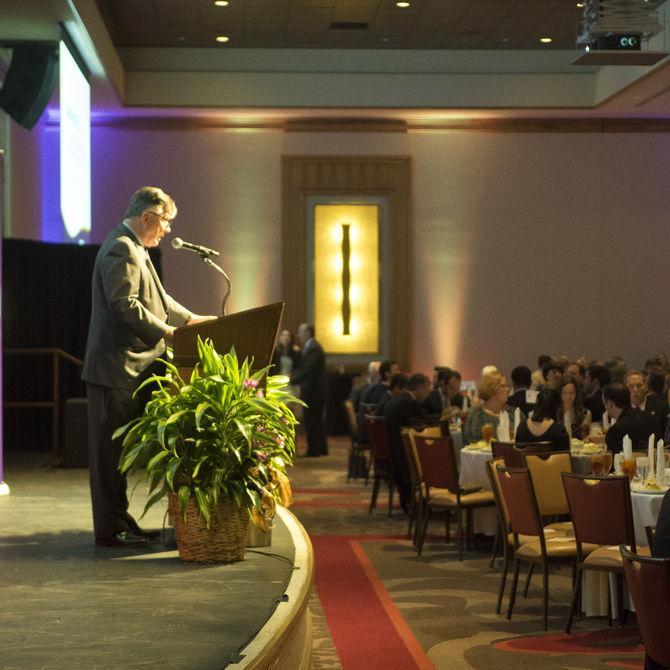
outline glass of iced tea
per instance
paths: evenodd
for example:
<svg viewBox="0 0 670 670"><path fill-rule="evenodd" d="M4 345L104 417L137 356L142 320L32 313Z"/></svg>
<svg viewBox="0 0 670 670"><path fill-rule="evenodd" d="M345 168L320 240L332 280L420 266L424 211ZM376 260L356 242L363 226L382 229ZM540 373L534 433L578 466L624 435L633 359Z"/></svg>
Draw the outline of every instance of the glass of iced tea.
<svg viewBox="0 0 670 670"><path fill-rule="evenodd" d="M630 482L634 479L637 471L635 458L629 458L631 459L622 458L621 463L622 473L628 477Z"/></svg>
<svg viewBox="0 0 670 670"><path fill-rule="evenodd" d="M494 425L490 423L482 424L481 435L482 439L488 444L490 444L494 434Z"/></svg>
<svg viewBox="0 0 670 670"><path fill-rule="evenodd" d="M600 452L591 456L590 460L591 470L591 474L597 476L601 476L605 474L605 462L604 453Z"/></svg>

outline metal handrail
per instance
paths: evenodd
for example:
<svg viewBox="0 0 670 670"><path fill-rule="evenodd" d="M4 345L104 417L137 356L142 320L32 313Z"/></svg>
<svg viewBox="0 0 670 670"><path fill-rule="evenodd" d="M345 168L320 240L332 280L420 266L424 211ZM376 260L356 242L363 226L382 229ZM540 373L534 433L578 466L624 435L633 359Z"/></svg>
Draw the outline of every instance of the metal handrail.
<svg viewBox="0 0 670 670"><path fill-rule="evenodd" d="M2 401L5 408L23 408L52 409L52 449L57 460L62 460L62 454L60 448L60 417L61 413L60 380L60 358L81 368L84 362L60 348L8 348L3 350L3 354L10 355L52 355L52 399L47 401Z"/></svg>

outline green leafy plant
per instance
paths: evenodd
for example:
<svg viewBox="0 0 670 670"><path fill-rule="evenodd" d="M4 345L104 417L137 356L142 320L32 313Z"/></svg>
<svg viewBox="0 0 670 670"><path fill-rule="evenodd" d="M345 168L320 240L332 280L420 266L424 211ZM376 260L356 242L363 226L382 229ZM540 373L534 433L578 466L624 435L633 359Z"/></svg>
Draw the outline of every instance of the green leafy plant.
<svg viewBox="0 0 670 670"><path fill-rule="evenodd" d="M177 495L180 511L184 515L189 498L193 497L201 514L209 525L211 509L222 496L231 499L256 517L268 495L280 502L281 491L275 482L292 462L295 451L295 418L287 403L300 402L285 389L289 379L283 376L267 376L265 391L261 383L269 368L251 373L252 361L245 359L240 365L234 349L224 355L218 354L210 340L203 341L198 338L199 361L186 383L172 363L165 361L166 375L149 377L139 388L151 383L157 386L142 415L117 430L114 439L124 436L120 464L121 471L131 473L144 468L149 487L149 497L143 514L171 490Z"/></svg>

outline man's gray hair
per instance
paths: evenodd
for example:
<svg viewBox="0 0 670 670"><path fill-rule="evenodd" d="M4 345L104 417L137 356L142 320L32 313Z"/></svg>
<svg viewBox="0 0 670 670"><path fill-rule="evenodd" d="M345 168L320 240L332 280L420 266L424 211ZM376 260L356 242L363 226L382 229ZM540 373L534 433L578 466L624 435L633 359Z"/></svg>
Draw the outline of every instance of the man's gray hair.
<svg viewBox="0 0 670 670"><path fill-rule="evenodd" d="M137 190L131 197L126 212L124 216L124 220L130 219L140 215L147 210L157 206L165 213L174 218L177 213L177 208L173 199L161 189L156 187L146 186Z"/></svg>

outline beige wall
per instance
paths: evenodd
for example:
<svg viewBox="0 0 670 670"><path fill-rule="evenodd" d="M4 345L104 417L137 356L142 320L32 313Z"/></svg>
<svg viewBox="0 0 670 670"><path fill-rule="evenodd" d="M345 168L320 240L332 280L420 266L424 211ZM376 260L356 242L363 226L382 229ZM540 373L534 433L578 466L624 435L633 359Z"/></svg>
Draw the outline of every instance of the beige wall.
<svg viewBox="0 0 670 670"><path fill-rule="evenodd" d="M517 363L532 365L539 352L594 357L621 354L633 365L640 365L648 355L667 349L664 296L670 278L666 250L666 213L670 208L670 191L665 184L670 160L670 134L526 133L451 131L396 133L285 133L281 131L177 130L139 131L97 128L93 132L93 237L98 241L120 219L130 193L141 184L159 184L174 195L181 211L173 234L222 250L222 263L233 279L232 311L283 298L280 279L280 159L283 154L405 154L412 155L415 275L410 282L415 311L412 367L428 371L435 364L457 365L470 378L487 362L508 370ZM217 276L193 254L165 247L164 254L165 281L173 295L195 310L216 312L222 292ZM31 238L35 226L14 226L13 235Z"/></svg>

